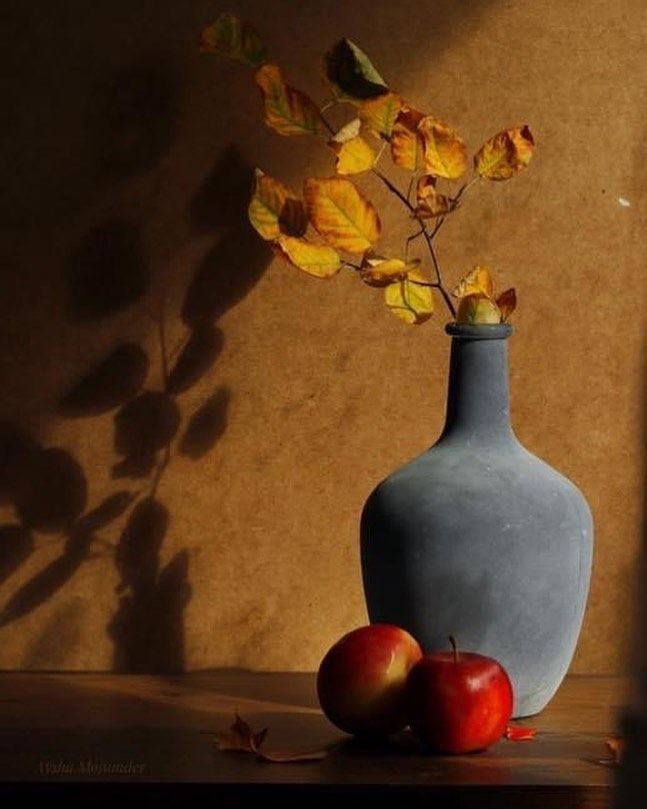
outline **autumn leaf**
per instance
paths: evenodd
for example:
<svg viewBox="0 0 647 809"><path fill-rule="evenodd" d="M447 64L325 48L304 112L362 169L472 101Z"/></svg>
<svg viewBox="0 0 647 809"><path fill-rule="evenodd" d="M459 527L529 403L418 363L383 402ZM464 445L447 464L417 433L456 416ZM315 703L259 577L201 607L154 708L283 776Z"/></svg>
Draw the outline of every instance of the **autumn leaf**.
<svg viewBox="0 0 647 809"><path fill-rule="evenodd" d="M282 751L276 750L269 752L262 749L268 734L267 728L257 732L236 713L234 722L227 731L216 734L216 744L219 750L225 752L244 752L249 753L264 761L274 763L286 763L321 760L327 756L327 750L315 749L296 751Z"/></svg>
<svg viewBox="0 0 647 809"><path fill-rule="evenodd" d="M384 287L406 278L410 272L419 267L420 261L416 260L408 263L400 259L391 259L368 252L363 257L360 273L361 280L369 286L378 287Z"/></svg>
<svg viewBox="0 0 647 809"><path fill-rule="evenodd" d="M339 94L339 98L351 101L360 101L381 96L388 93L388 87L366 54L354 43L348 39L342 39L331 48L324 56L324 71L327 79Z"/></svg>
<svg viewBox="0 0 647 809"><path fill-rule="evenodd" d="M304 93L284 83L279 67L271 64L265 64L256 72L255 81L261 90L264 100L265 123L281 135L287 136L311 134L318 135L322 126L322 118L319 110L312 100Z"/></svg>
<svg viewBox="0 0 647 809"><path fill-rule="evenodd" d="M530 727L515 725L508 725L504 734L506 739L514 741L524 741L533 739L536 735L536 729Z"/></svg>
<svg viewBox="0 0 647 809"><path fill-rule="evenodd" d="M459 304L456 318L456 322L460 324L497 324L501 322L501 314L496 303L490 298L485 295L476 293L467 295L461 299Z"/></svg>
<svg viewBox="0 0 647 809"><path fill-rule="evenodd" d="M391 135L391 157L395 164L410 171L421 171L425 166L425 142L423 136L418 127L424 116L420 112L404 106L398 114Z"/></svg>
<svg viewBox="0 0 647 809"><path fill-rule="evenodd" d="M334 249L326 245L315 244L303 238L296 238L284 235L280 235L277 240L278 254L290 263L309 274L321 278L329 278L336 274L341 267L340 257Z"/></svg>
<svg viewBox="0 0 647 809"><path fill-rule="evenodd" d="M224 751L246 751L258 754L261 746L267 735L269 729L266 728L258 732L254 732L249 724L246 722L236 713L234 722L227 731L217 734L217 745L219 750Z"/></svg>
<svg viewBox="0 0 647 809"><path fill-rule="evenodd" d="M341 175L351 175L360 173L371 169L374 165L376 156L374 151L360 134L361 122L357 117L338 131L332 139L327 143L337 156L337 172Z"/></svg>
<svg viewBox="0 0 647 809"><path fill-rule="evenodd" d="M266 50L256 29L248 23L243 23L236 15L223 11L214 22L204 28L201 35L200 50L204 52L215 52L226 57L257 67L266 61Z"/></svg>
<svg viewBox="0 0 647 809"><path fill-rule="evenodd" d="M343 178L330 178L326 179L310 178L304 182L304 196L308 218L316 229L332 247L352 253L363 253L378 240L381 230L381 223L376 209L359 191L351 181Z"/></svg>
<svg viewBox="0 0 647 809"><path fill-rule="evenodd" d="M485 143L475 156L474 160L475 170L479 176L498 181L509 179L528 164L532 158L534 147L534 140L528 125L522 127L512 128L499 132Z"/></svg>
<svg viewBox="0 0 647 809"><path fill-rule="evenodd" d="M256 169L254 191L248 207L248 216L252 225L263 239L268 240L277 239L281 233L296 236L304 235L307 226L307 219L302 201L298 199L294 192L278 180L264 173L260 169Z"/></svg>
<svg viewBox="0 0 647 809"><path fill-rule="evenodd" d="M612 762L618 765L621 761L623 756L626 743L625 738L618 736L605 739L605 745L610 754Z"/></svg>
<svg viewBox="0 0 647 809"><path fill-rule="evenodd" d="M459 283L452 292L453 297L463 298L469 295L481 294L486 297L491 298L493 294L493 283L490 271L485 267L476 265L472 271L463 279Z"/></svg>
<svg viewBox="0 0 647 809"><path fill-rule="evenodd" d="M399 113L403 105L402 99L396 94L390 92L386 94L363 101L359 107L358 114L363 124L376 135L390 141L393 128Z"/></svg>
<svg viewBox="0 0 647 809"><path fill-rule="evenodd" d="M420 270L414 269L409 272L406 278L385 288L385 302L388 308L399 318L408 324L416 325L424 322L430 318L434 309L432 291L427 278Z"/></svg>
<svg viewBox="0 0 647 809"><path fill-rule="evenodd" d="M453 129L444 123L430 116L424 116L418 124L418 129L422 136L424 143L424 166L427 173L447 179L455 179L459 177L466 171L468 163L467 149L465 143Z"/></svg>
<svg viewBox="0 0 647 809"><path fill-rule="evenodd" d="M415 211L417 217L422 219L439 217L452 211L455 207L451 198L445 195L438 193L436 189L437 178L432 175L423 175L418 179L416 189L417 205Z"/></svg>
<svg viewBox="0 0 647 809"><path fill-rule="evenodd" d="M506 290L497 297L496 300L497 305L501 313L502 322L506 322L511 314L513 313L516 308L516 293L514 287Z"/></svg>

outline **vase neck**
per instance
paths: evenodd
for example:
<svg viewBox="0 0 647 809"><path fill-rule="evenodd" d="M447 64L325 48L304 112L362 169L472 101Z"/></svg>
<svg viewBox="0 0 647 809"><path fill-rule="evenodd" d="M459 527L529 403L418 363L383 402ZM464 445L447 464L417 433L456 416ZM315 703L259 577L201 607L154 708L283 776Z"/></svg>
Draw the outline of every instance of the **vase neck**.
<svg viewBox="0 0 647 809"><path fill-rule="evenodd" d="M479 332L459 332L460 327L455 327L455 331L447 330L453 335L451 348L446 420L442 438L456 437L475 443L489 443L500 440L510 440L513 436L510 419L507 340L510 330L497 332L501 336L494 336L494 332L485 337L479 336Z"/></svg>

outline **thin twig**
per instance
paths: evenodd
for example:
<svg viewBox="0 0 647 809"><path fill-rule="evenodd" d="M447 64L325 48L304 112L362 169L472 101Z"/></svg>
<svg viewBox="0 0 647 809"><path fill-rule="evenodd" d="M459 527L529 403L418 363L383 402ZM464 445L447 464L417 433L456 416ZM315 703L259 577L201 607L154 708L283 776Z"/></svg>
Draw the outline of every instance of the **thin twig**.
<svg viewBox="0 0 647 809"><path fill-rule="evenodd" d="M413 213L414 208L404 194L383 174L377 169L373 168L371 171L385 184L388 189L398 197L409 210Z"/></svg>

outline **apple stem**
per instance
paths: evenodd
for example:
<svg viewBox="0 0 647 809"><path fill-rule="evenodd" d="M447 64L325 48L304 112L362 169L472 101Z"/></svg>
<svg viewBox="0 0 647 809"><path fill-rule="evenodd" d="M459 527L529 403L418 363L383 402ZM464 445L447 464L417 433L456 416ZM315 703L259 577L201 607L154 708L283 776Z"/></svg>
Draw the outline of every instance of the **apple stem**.
<svg viewBox="0 0 647 809"><path fill-rule="evenodd" d="M458 650L457 643L454 637L453 636L449 636L449 641L451 645L453 653L453 659L455 664L459 663L458 662Z"/></svg>

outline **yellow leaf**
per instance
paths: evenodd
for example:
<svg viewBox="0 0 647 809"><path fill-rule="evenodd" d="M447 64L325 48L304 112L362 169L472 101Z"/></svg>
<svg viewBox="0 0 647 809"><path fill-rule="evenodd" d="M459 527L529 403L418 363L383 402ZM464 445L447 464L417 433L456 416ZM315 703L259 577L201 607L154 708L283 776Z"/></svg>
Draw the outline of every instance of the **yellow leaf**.
<svg viewBox="0 0 647 809"><path fill-rule="evenodd" d="M514 288L507 289L497 297L496 302L501 313L501 321L505 323L516 308L516 293Z"/></svg>
<svg viewBox="0 0 647 809"><path fill-rule="evenodd" d="M265 121L267 125L280 134L285 136L311 134L317 135L320 131L322 122L320 111L309 97L305 94L284 83L280 69L275 65L265 64L256 73L255 80L261 90L264 100Z"/></svg>
<svg viewBox="0 0 647 809"><path fill-rule="evenodd" d="M407 263L400 259L390 259L367 252L363 258L360 274L361 280L369 286L380 287L384 287L406 278L410 272L418 268L421 261L417 260Z"/></svg>
<svg viewBox="0 0 647 809"><path fill-rule="evenodd" d="M500 132L487 141L475 156L474 163L477 174L491 180L506 180L510 178L528 164L532 158L534 147L534 140L528 125L521 127L508 129Z"/></svg>
<svg viewBox="0 0 647 809"><path fill-rule="evenodd" d="M415 212L419 218L434 218L445 214L451 211L454 206L451 199L445 195L439 194L436 190L436 177L429 175L423 175L418 179L416 188L417 200L417 206Z"/></svg>
<svg viewBox="0 0 647 809"><path fill-rule="evenodd" d="M449 179L459 178L467 170L468 160L466 146L464 142L453 129L431 116L426 116L418 123L418 128L422 135L424 143L424 161L425 171L436 176Z"/></svg>
<svg viewBox="0 0 647 809"><path fill-rule="evenodd" d="M252 225L264 240L274 240L282 233L299 236L306 232L307 221L303 204L290 189L278 180L263 173L260 169L256 169L254 191L248 207L248 216Z"/></svg>
<svg viewBox="0 0 647 809"><path fill-rule="evenodd" d="M215 52L232 59L246 63L252 66L258 66L266 60L266 50L256 29L248 23L242 22L236 15L226 12L222 12L215 21L204 29L201 35L200 50L207 52Z"/></svg>
<svg viewBox="0 0 647 809"><path fill-rule="evenodd" d="M304 196L308 218L315 228L333 247L352 253L364 253L378 240L381 230L381 223L376 209L359 191L351 181L343 178L310 178L304 182Z"/></svg>
<svg viewBox="0 0 647 809"><path fill-rule="evenodd" d="M356 118L337 132L335 136L327 143L337 156L337 172L342 175L350 175L360 173L371 169L375 162L375 152L359 133L361 125L360 119Z"/></svg>
<svg viewBox="0 0 647 809"><path fill-rule="evenodd" d="M341 259L334 249L326 245L314 244L302 238L280 235L276 241L281 255L292 264L307 273L320 278L330 278L338 272L341 266Z"/></svg>
<svg viewBox="0 0 647 809"><path fill-rule="evenodd" d="M358 113L363 124L375 134L388 140L390 139L395 122L403 105L402 99L394 93L389 93L373 99L369 99L361 103Z"/></svg>
<svg viewBox="0 0 647 809"><path fill-rule="evenodd" d="M456 322L460 324L497 324L501 322L501 314L496 303L488 297L482 294L477 293L461 298L457 313Z"/></svg>
<svg viewBox="0 0 647 809"><path fill-rule="evenodd" d="M406 323L414 325L422 323L430 318L433 312L434 306L431 286L425 285L430 282L421 271L414 269L408 273L408 277L385 288L385 302L387 306L395 315Z"/></svg>
<svg viewBox="0 0 647 809"><path fill-rule="evenodd" d="M482 295L491 298L493 294L493 283L490 271L485 267L476 265L472 271L463 279L459 283L453 291L452 296L459 298L463 298L470 295Z"/></svg>
<svg viewBox="0 0 647 809"><path fill-rule="evenodd" d="M425 164L425 141L417 126L423 118L422 113L404 106L400 111L392 130L391 139L391 155L394 163L410 171L421 171Z"/></svg>

